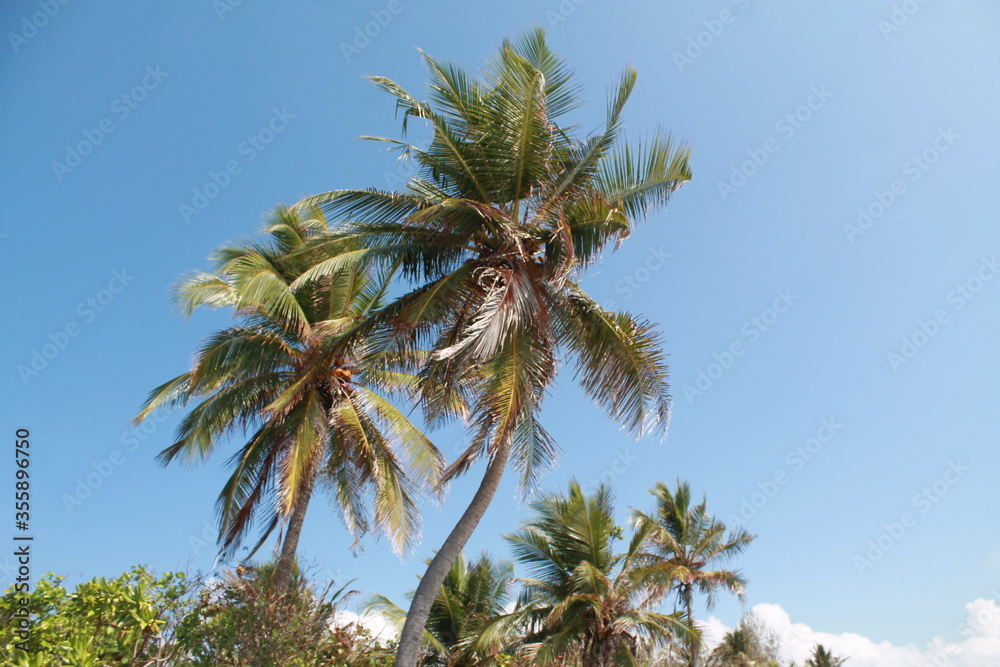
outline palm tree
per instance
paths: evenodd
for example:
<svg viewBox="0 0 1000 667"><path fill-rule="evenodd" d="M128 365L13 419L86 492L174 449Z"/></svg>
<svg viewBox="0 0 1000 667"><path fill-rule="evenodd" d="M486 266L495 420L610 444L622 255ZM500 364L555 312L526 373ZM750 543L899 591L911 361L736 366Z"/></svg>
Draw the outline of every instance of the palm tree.
<svg viewBox="0 0 1000 667"><path fill-rule="evenodd" d="M546 496L530 505L536 514L517 532L507 537L517 560L529 569L532 578L522 580L521 610L514 614L523 618L530 632L526 642L537 666L562 665L567 658L588 666L637 665L640 657L667 643L678 634L686 636L688 629L682 613L663 614L655 611L659 596L641 561L642 550L650 533L645 529L634 531L623 553L616 553L615 546L623 531L613 520L613 500L609 490L602 485L592 496L585 495L576 482L571 482L568 495L555 494Z"/></svg>
<svg viewBox="0 0 1000 667"><path fill-rule="evenodd" d="M409 547L417 530L416 485L437 484L442 459L433 444L382 394L411 386L416 377L403 371L409 355L383 347L378 340L357 335L358 325L383 299L387 281L358 266L349 267L294 291L290 286L314 260L305 249L310 241L330 232L322 211L301 212L278 208L264 227L265 238L231 244L214 253L215 271L192 274L177 287L176 298L186 315L200 307L231 309L238 323L209 337L196 356L189 371L154 389L135 421L140 422L158 408L200 401L179 424L176 441L159 455L164 465L179 457L190 464L204 461L232 434L248 434L247 441L229 461L234 471L219 496L220 542L231 556L256 520L264 525L257 548L280 523L286 525L278 563L278 584L288 584L308 503L318 482L332 490L349 529L358 538L370 527L368 505L373 505L374 524L387 535L398 552Z"/></svg>
<svg viewBox="0 0 1000 667"><path fill-rule="evenodd" d="M722 588L742 597L746 582L738 570L706 569L718 563L725 563L743 552L756 537L739 528L728 532L726 526L708 513L705 499L697 506L692 507L690 490L687 483L678 481L676 491L672 492L665 484L659 482L651 492L655 499L655 507L652 517L637 510L633 514L635 524L638 528L649 532L651 549L646 553L651 573L660 572L664 592L670 586L676 593L678 601L693 625L693 596L695 589L706 595L709 608L713 607L717 591ZM691 667L697 667L699 656L699 643L693 639L689 645Z"/></svg>
<svg viewBox="0 0 1000 667"><path fill-rule="evenodd" d="M832 652L828 650L822 645L818 644L814 649L814 653L810 659L805 662L805 667L839 667L846 662L846 658L837 657Z"/></svg>
<svg viewBox="0 0 1000 667"><path fill-rule="evenodd" d="M720 644L710 654L708 660L709 667L777 667L779 659L779 646L777 637L769 631L755 614L749 612L740 622L736 629L725 634Z"/></svg>
<svg viewBox="0 0 1000 667"><path fill-rule="evenodd" d="M511 642L509 636L497 631L496 619L504 617L507 613L513 579L513 567L508 561L494 561L486 552L470 564L462 553L452 565L433 605L424 632L424 643L428 654L421 664L428 666L437 665L444 667L476 667L493 664L497 655ZM375 596L366 609L381 614L400 627L405 623L406 612L383 596Z"/></svg>
<svg viewBox="0 0 1000 667"><path fill-rule="evenodd" d="M374 84L394 97L406 131L407 121L417 118L430 126L434 135L427 149L380 137L417 164L417 172L404 191L337 190L306 199L301 206L318 206L344 222L333 237L317 242L316 251L327 256L296 281L303 284L356 265L398 267L411 289L377 314L370 326L397 334L408 345L434 350L423 370L422 406L432 424L451 418L456 395L467 398L472 409L471 444L446 470L443 482L463 473L478 459L487 459L486 471L470 505L431 562L416 591L400 641L397 665L415 667L422 629L441 583L490 503L510 457L520 472L522 487L529 490L556 455L556 445L537 419L540 405L554 379L560 353L570 357L585 393L635 437L653 431L665 434L669 415L668 372L654 324L624 312L607 312L579 287L585 269L600 259L606 247L616 248L649 213L665 207L673 192L690 178L688 151L660 132L631 146L623 141L622 114L636 81L635 71L628 67L609 97L604 127L586 136L576 126L560 125L566 114L580 105L580 91L567 67L547 46L541 28L506 42L478 77L455 65L424 56L430 79L430 102L419 101L390 79L373 76Z"/></svg>

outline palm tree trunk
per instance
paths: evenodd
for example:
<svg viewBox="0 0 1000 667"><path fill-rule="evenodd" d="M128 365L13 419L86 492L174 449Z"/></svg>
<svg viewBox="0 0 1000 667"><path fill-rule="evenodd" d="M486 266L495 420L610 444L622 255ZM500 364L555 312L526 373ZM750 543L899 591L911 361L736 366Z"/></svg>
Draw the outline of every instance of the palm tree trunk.
<svg viewBox="0 0 1000 667"><path fill-rule="evenodd" d="M276 567L275 578L275 589L281 591L287 587L291 579L292 569L295 562L297 548L308 504L316 481L315 473L309 473L305 479L303 485L298 494L292 510Z"/></svg>
<svg viewBox="0 0 1000 667"><path fill-rule="evenodd" d="M696 628L693 615L693 600L692 591L690 585L687 585L683 594L684 602L689 624L692 631ZM696 638L692 637L689 643L689 649L690 653L689 662L689 667L699 667L700 661L700 643Z"/></svg>
<svg viewBox="0 0 1000 667"><path fill-rule="evenodd" d="M416 667L420 651L420 642L431 607L452 565L470 538L492 500L501 480L509 454L510 442L506 437L490 461L482 480L470 504L433 559L421 579L411 602L401 634L396 656L395 667Z"/></svg>

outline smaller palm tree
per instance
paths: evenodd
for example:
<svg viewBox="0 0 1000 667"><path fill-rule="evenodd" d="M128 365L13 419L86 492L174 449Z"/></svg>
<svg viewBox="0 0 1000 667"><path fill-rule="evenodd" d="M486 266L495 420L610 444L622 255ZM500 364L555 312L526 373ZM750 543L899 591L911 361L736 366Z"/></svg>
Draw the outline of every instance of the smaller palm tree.
<svg viewBox="0 0 1000 667"><path fill-rule="evenodd" d="M507 561L495 561L485 552L470 564L462 554L455 560L441 589L431 608L424 634L425 656L423 666L476 667L495 664L496 655L512 640L498 631L497 619L506 617L513 579L513 565ZM367 607L367 611L380 613L401 628L405 620L406 612L383 596L374 597Z"/></svg>
<svg viewBox="0 0 1000 667"><path fill-rule="evenodd" d="M414 388L417 376L405 372L416 363L414 354L385 346L377 337L363 335L368 315L379 307L387 289L387 276L353 266L296 290L291 285L314 261L307 244L331 232L321 210L301 211L279 207L266 223L262 237L231 244L214 253L215 272L196 272L177 287L177 299L186 315L199 308L230 309L237 323L210 336L194 359L190 370L153 390L135 421L140 422L158 408L197 403L179 425L176 442L160 454L160 461L203 462L234 435L246 437L245 444L229 459L233 472L219 496L220 539L227 554L232 555L255 523L263 526L258 547L279 525L285 528L278 561L278 583L289 583L307 506L316 487L331 491L351 532L358 537L369 528L369 515L400 553L413 544L418 524L417 492L438 483L442 457L431 443L387 397Z"/></svg>
<svg viewBox="0 0 1000 667"><path fill-rule="evenodd" d="M780 646L777 636L766 627L759 617L751 612L743 617L736 629L725 634L721 642L710 654L707 660L709 667L776 667L779 663Z"/></svg>
<svg viewBox="0 0 1000 667"><path fill-rule="evenodd" d="M520 610L515 614L523 618L528 631L524 648L539 666L571 664L565 660L578 660L586 666L638 665L640 658L655 647L666 645L672 638L688 632L686 621L682 613L663 614L656 611L657 601L656 588L651 586L641 562L642 550L650 532L641 528L631 536L623 553L617 553L615 547L623 532L613 519L612 493L603 485L591 496L585 495L576 482L571 482L568 495L556 494L546 496L530 505L536 514L517 532L507 537L517 560L528 568L533 578L524 579Z"/></svg>
<svg viewBox="0 0 1000 667"><path fill-rule="evenodd" d="M722 588L741 597L747 583L738 570L710 569L713 565L728 562L744 551L756 537L741 529L727 530L726 526L708 513L706 500L692 507L688 483L679 481L675 492L662 483L658 483L651 492L657 504L651 516L634 510L633 519L638 529L648 533L650 549L643 555L650 576L660 577L660 593L675 592L680 605L693 626L693 598L696 589L707 597L707 607L712 608L718 591ZM698 667L700 649L696 635L691 634L689 666Z"/></svg>
<svg viewBox="0 0 1000 667"><path fill-rule="evenodd" d="M846 658L838 657L819 643L814 649L814 653L810 659L805 662L805 667L839 667L846 662Z"/></svg>

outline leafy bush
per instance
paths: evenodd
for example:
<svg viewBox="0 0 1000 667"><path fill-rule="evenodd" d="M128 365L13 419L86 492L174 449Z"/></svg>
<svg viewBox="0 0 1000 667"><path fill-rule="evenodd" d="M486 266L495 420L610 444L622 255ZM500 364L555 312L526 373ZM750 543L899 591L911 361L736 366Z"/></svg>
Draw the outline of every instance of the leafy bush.
<svg viewBox="0 0 1000 667"><path fill-rule="evenodd" d="M288 588L275 586L275 569L271 564L258 568L238 568L202 591L200 605L187 617L178 632L178 639L185 647L188 659L182 664L194 667L225 665L237 667L260 667L278 665L293 667L323 667L329 665L367 667L390 665L390 648L382 649L365 628L357 624L335 626L338 605L352 595L341 589L331 593L330 587L318 593L296 572Z"/></svg>
<svg viewBox="0 0 1000 667"><path fill-rule="evenodd" d="M81 584L71 594L62 585L63 578L50 573L42 578L30 592L19 592L12 586L0 598L0 644L4 649L3 667L42 667L69 665L76 667L135 666L162 663L175 656L179 648L172 638L180 619L190 607L191 583L183 573L166 573L157 578L140 566L115 579L96 578ZM26 641L16 633L23 616L22 598L28 601L30 634Z"/></svg>
<svg viewBox="0 0 1000 667"><path fill-rule="evenodd" d="M48 573L27 594L10 587L0 598L0 645L3 649L0 667L207 667L217 665L236 667L390 667L393 647L380 645L366 628L356 623L336 625L338 606L350 596L341 589L331 593L330 586L319 593L297 573L291 586L281 592L274 586L274 565L257 568L242 568L206 582L177 572L155 576L140 566L112 581L100 577L80 584L72 593L62 585L63 577ZM29 637L25 641L17 633L26 606L29 611Z"/></svg>

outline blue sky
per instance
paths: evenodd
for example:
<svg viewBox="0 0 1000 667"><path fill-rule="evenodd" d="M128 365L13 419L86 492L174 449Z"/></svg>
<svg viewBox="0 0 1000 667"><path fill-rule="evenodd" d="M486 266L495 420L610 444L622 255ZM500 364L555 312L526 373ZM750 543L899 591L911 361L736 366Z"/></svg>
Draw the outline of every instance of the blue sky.
<svg viewBox="0 0 1000 667"><path fill-rule="evenodd" d="M4 2L0 72L3 100L0 163L6 214L0 225L0 256L8 303L3 334L3 428L32 430L34 573L51 570L74 577L111 576L140 561L159 569L212 566L213 501L223 481L222 458L196 470L157 467L152 457L170 441L178 413L137 435L127 426L149 389L184 370L199 341L226 319L217 313L183 318L170 307L167 289L183 271L206 267L207 253L225 241L254 232L273 205L337 187L397 185L405 169L359 134L399 135L392 102L362 77L383 74L419 93L424 78L417 48L476 67L508 36L534 23L548 28L551 45L577 69L590 101L579 120L588 129L600 122L606 89L629 62L640 77L625 119L630 137L661 126L693 146L694 180L588 277L584 285L601 301L660 321L672 369L674 412L668 440L632 442L590 406L565 372L543 414L564 452L543 486L560 490L568 478L613 480L621 509L649 506L646 490L658 480L688 479L719 516L760 535L740 564L750 580L747 602L779 604L794 620L829 633L856 633L901 645L955 637L968 602L992 596L1000 583L998 410L1000 241L994 190L1000 152L1000 5L988 2L757 3L752 1L691 3L510 2L472 5L449 2L67 2ZM470 496L478 469L453 487L443 507L427 506L420 552L402 561L373 540L358 557L333 510L316 501L306 523L301 552L327 577L356 578L355 587L401 599ZM499 536L527 516L510 475L469 547L507 554ZM741 611L725 599L713 613L731 626ZM437 444L453 453L460 431L435 433ZM14 507L4 491L0 516L13 518ZM13 475L10 455L0 468Z"/></svg>

